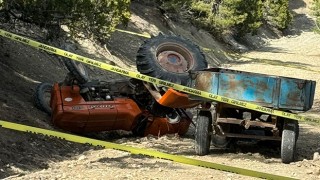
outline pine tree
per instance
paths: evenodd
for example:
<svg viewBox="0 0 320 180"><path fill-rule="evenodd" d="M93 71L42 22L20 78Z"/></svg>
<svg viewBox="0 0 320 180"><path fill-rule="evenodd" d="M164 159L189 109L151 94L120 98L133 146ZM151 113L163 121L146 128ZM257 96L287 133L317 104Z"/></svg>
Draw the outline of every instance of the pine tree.
<svg viewBox="0 0 320 180"><path fill-rule="evenodd" d="M292 20L292 16L289 10L289 0L184 0L157 0L164 6L169 9L174 13L179 14L186 9L181 9L182 5L186 5L191 8L188 10L189 14L188 18L197 26L206 29L212 33L234 34L232 35L242 36L247 33L255 33L260 26L265 22L278 29L283 30L288 27ZM320 0L313 0L319 3Z"/></svg>
<svg viewBox="0 0 320 180"><path fill-rule="evenodd" d="M102 41L106 39L110 33L119 23L128 21L130 14L129 10L130 0L2 0L1 5L10 15L14 15L14 18L17 18L27 22L33 23L43 27L54 26L67 25L73 35L83 34L86 37L94 37Z"/></svg>
<svg viewBox="0 0 320 180"><path fill-rule="evenodd" d="M227 34L229 33L241 35L254 32L261 26L262 22L262 0L245 0L247 1L239 0L214 0L206 3L203 1L195 1L191 4L194 11L198 12L198 16L197 18L198 24L203 24L204 26L219 32Z"/></svg>
<svg viewBox="0 0 320 180"><path fill-rule="evenodd" d="M282 30L288 27L292 20L292 16L289 10L289 0L265 0L264 5L264 18L270 25L279 29Z"/></svg>

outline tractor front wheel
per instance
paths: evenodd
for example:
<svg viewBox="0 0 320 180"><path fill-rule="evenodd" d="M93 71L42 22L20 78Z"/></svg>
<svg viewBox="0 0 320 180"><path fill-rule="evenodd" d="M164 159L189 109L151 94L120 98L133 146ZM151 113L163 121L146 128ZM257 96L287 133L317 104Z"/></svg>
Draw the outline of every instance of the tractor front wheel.
<svg viewBox="0 0 320 180"><path fill-rule="evenodd" d="M36 107L41 110L45 112L50 116L52 112L50 105L51 93L53 86L52 84L48 83L40 83L36 88L36 90L34 96L34 102Z"/></svg>

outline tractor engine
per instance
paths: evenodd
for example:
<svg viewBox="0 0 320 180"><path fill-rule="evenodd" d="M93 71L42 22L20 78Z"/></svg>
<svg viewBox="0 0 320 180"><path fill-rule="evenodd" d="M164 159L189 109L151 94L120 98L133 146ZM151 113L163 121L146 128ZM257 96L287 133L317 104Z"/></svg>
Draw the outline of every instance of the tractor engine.
<svg viewBox="0 0 320 180"><path fill-rule="evenodd" d="M132 79L105 81L92 81L82 84L78 84L68 78L63 82L54 84L51 94L50 106L52 110L51 118L54 125L62 129L77 133L106 131L115 130L121 130L132 131L134 134L142 136L148 134L158 135L160 134L180 132L183 135L190 123L187 119L186 115L182 113L182 111L160 105L151 95L142 82L138 80ZM179 122L181 116L185 118L182 126ZM179 129L183 127L183 131Z"/></svg>
<svg viewBox="0 0 320 180"><path fill-rule="evenodd" d="M144 106L150 101L151 97L144 88L142 82L131 79L129 80L99 81L94 81L78 85L71 82L55 83L51 95L50 105L52 109L52 122L60 128L74 132L96 132L101 131L116 130L120 129L129 131L133 129L144 110L143 106Z"/></svg>

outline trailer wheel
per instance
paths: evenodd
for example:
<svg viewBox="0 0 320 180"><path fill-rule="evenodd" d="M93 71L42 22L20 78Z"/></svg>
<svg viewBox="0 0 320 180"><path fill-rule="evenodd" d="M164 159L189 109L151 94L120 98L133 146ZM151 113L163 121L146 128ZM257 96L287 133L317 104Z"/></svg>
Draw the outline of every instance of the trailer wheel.
<svg viewBox="0 0 320 180"><path fill-rule="evenodd" d="M138 51L136 62L138 71L143 74L158 78L178 84L187 85L190 78L189 75L189 71L196 70L201 70L206 69L208 65L204 55L201 51L199 47L194 44L190 41L177 36L168 36L160 34L160 35L147 40L141 46Z"/></svg>
<svg viewBox="0 0 320 180"><path fill-rule="evenodd" d="M53 86L52 84L48 83L40 83L36 88L36 90L34 96L34 101L35 105L39 110L43 111L49 115L50 116L52 112L50 105L51 93Z"/></svg>
<svg viewBox="0 0 320 180"><path fill-rule="evenodd" d="M64 57L63 60L65 65L69 71L78 82L78 83L83 84L87 83L89 81L89 77L88 72L84 64L80 62L69 59ZM70 46L67 45L63 48L67 51L74 52L74 49Z"/></svg>
<svg viewBox="0 0 320 180"><path fill-rule="evenodd" d="M208 111L200 111L196 124L195 137L195 150L196 154L201 156L209 154L211 138L212 130L212 117L210 112Z"/></svg>
<svg viewBox="0 0 320 180"><path fill-rule="evenodd" d="M281 158L283 163L289 163L294 161L295 160L296 152L296 142L298 138L299 134L299 129L298 122L294 120L286 119L284 121L282 136L281 145Z"/></svg>

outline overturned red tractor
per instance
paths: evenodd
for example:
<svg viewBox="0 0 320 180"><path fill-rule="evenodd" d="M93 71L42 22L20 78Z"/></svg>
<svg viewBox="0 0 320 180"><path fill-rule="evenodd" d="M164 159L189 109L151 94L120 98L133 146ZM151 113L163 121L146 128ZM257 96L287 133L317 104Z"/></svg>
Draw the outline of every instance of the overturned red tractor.
<svg viewBox="0 0 320 180"><path fill-rule="evenodd" d="M36 106L51 115L51 119L53 124L58 127L65 130L78 133L89 132L95 132L115 130L121 130L132 131L134 135L144 136L149 134L157 136L161 135L178 133L180 135L184 135L187 131L192 120L192 114L185 109L192 106L200 102L190 102L187 95L172 90L162 89L151 84L146 84L139 80L129 79L101 81L96 80L90 81L84 65L68 59L64 59L65 64L69 71L68 74L63 82L51 84L47 83L43 83L37 86L35 100ZM200 70L206 68L207 64L201 51L190 42L178 37L170 37L160 36L152 39L144 43L140 48L137 59L139 71L146 72L156 77L163 77L177 83L186 83L188 79L188 70ZM66 50L73 51L68 46ZM190 47L183 47L187 44ZM166 68L171 68L169 72ZM177 72L172 72L175 68ZM196 53L194 56L194 49Z"/></svg>

